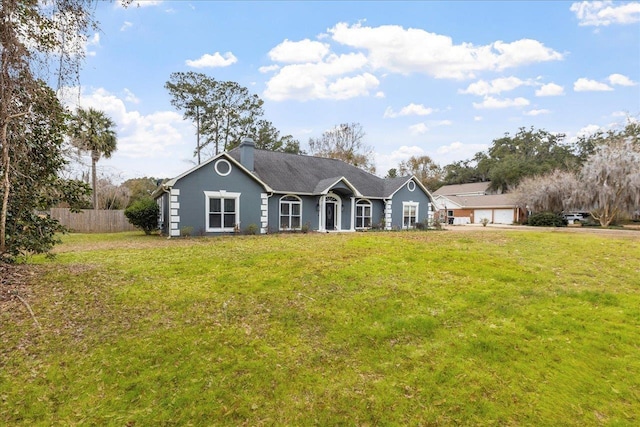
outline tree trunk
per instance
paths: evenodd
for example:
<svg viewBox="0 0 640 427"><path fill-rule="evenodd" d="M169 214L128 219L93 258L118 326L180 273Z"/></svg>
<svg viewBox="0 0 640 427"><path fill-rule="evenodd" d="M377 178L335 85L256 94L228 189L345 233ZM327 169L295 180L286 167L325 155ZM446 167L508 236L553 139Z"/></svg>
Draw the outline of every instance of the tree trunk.
<svg viewBox="0 0 640 427"><path fill-rule="evenodd" d="M198 165L202 164L201 163L201 159L200 132L200 121L199 106L196 105L196 116L197 124L196 122L197 130L197 157Z"/></svg>
<svg viewBox="0 0 640 427"><path fill-rule="evenodd" d="M98 159L96 158L95 151L93 151L91 156L92 160L92 191L93 209L96 210L98 209L97 188L97 177L96 164Z"/></svg>
<svg viewBox="0 0 640 427"><path fill-rule="evenodd" d="M2 145L2 167L3 171L2 184L2 194L3 192L2 206L0 216L0 256L6 252L6 227L8 208L8 203L10 188L9 169L10 165L9 148L7 137L7 130L8 122L4 122L2 128L2 132L0 142Z"/></svg>

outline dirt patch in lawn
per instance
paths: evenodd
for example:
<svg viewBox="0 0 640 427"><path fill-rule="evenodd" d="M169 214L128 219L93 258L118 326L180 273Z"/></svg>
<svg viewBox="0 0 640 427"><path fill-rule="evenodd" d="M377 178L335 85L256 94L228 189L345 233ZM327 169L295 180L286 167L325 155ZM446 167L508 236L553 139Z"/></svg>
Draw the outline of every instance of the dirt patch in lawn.
<svg viewBox="0 0 640 427"><path fill-rule="evenodd" d="M31 286L36 278L40 273L40 266L17 264L10 264L0 263L0 313L19 312L28 312L30 309L29 302L33 297L33 290Z"/></svg>

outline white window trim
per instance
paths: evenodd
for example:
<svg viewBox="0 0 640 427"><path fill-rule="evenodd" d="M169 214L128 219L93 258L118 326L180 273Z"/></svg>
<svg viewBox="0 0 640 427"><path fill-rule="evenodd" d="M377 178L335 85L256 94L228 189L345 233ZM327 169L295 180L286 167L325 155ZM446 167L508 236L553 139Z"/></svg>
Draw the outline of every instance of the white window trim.
<svg viewBox="0 0 640 427"><path fill-rule="evenodd" d="M412 192L415 191L416 187L416 186L415 182L411 180L407 183L407 187L408 191Z"/></svg>
<svg viewBox="0 0 640 427"><path fill-rule="evenodd" d="M405 207L415 207L415 224L417 224L418 223L419 215L419 203L417 202L410 201L408 202L403 202L402 217L402 228L411 229L415 228L415 225L413 227L404 225L404 215Z"/></svg>
<svg viewBox="0 0 640 427"><path fill-rule="evenodd" d="M280 231L293 230L301 230L302 226L302 216L303 218L302 211L303 207L301 198L295 195L290 194L281 197L279 201L278 212L278 226ZM282 228L282 206L283 202L290 205L289 215L288 216L289 224L291 224L292 213L291 205L296 203L300 205L300 226L295 228L287 227L289 228ZM290 200L282 200L289 197L297 199L296 201Z"/></svg>
<svg viewBox="0 0 640 427"><path fill-rule="evenodd" d="M227 176L231 173L232 169L232 166L230 162L225 159L220 159L214 163L214 168L217 174L223 177ZM228 171L225 173L221 173L218 168L219 164L220 164L225 162L228 167Z"/></svg>
<svg viewBox="0 0 640 427"><path fill-rule="evenodd" d="M205 199L205 205L204 209L205 213L205 227L207 232L235 232L236 227L240 227L240 197L241 193L229 192L223 190L215 192L204 191ZM235 205L236 207L234 227L217 227L219 228L210 227L209 222L209 200L213 198L218 199L236 199ZM223 212L222 224L224 225L224 211ZM224 209L224 202L222 202L222 208Z"/></svg>
<svg viewBox="0 0 640 427"><path fill-rule="evenodd" d="M335 230L330 231L342 231L341 225L342 219L342 200L339 196L332 192L331 192L321 197L320 202L319 218L320 224L319 231L329 231L326 228L326 207L327 203L335 203L336 207L336 211L334 214L334 218ZM327 201L331 198L335 200Z"/></svg>
<svg viewBox="0 0 640 427"><path fill-rule="evenodd" d="M355 204L355 209L354 216L356 224L355 228L358 229L370 229L372 225L372 221L373 207L371 201L367 199L359 199ZM358 207L361 206L368 206L370 210L369 209L370 214L368 217L370 226L368 227L358 227L357 224L359 216L358 215Z"/></svg>

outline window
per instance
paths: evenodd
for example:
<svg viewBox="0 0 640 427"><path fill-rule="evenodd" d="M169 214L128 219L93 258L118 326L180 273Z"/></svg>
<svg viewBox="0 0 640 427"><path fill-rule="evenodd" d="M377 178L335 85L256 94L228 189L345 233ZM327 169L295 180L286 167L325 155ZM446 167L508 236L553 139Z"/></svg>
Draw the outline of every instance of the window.
<svg viewBox="0 0 640 427"><path fill-rule="evenodd" d="M215 163L214 168L217 174L221 176L226 176L230 174L231 172L231 164L225 159L220 159Z"/></svg>
<svg viewBox="0 0 640 427"><path fill-rule="evenodd" d="M417 221L418 213L418 203L412 202L403 202L403 228L414 228Z"/></svg>
<svg viewBox="0 0 640 427"><path fill-rule="evenodd" d="M372 209L371 202L367 200L359 200L356 204L355 229L371 228L371 221Z"/></svg>
<svg viewBox="0 0 640 427"><path fill-rule="evenodd" d="M165 220L164 217L164 197L169 197L164 194L162 194L156 201L157 204L159 209L158 214L158 224L159 228L163 228Z"/></svg>
<svg viewBox="0 0 640 427"><path fill-rule="evenodd" d="M415 190L416 186L415 182L413 181L409 181L407 184L407 189L412 192Z"/></svg>
<svg viewBox="0 0 640 427"><path fill-rule="evenodd" d="M237 224L239 227L239 201L240 193L232 193L221 191L219 192L205 192L206 202L206 225L207 231L234 231Z"/></svg>
<svg viewBox="0 0 640 427"><path fill-rule="evenodd" d="M295 230L301 228L301 210L302 202L297 196L285 196L280 199L280 230Z"/></svg>

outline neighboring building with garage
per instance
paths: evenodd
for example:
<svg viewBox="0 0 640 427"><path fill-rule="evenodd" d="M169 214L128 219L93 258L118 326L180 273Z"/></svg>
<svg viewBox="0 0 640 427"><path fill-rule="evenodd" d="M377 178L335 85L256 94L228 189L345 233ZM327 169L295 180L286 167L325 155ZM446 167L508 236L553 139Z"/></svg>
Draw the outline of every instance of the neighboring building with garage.
<svg viewBox="0 0 640 427"><path fill-rule="evenodd" d="M497 194L489 190L490 182L474 183L444 186L433 193L435 206L440 220L445 223L451 225L480 224L485 217L492 224L511 224L521 222L526 218L526 211L517 206L511 194Z"/></svg>

